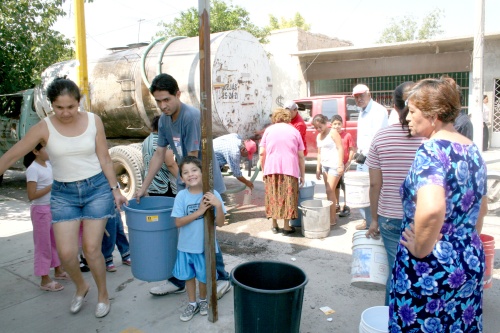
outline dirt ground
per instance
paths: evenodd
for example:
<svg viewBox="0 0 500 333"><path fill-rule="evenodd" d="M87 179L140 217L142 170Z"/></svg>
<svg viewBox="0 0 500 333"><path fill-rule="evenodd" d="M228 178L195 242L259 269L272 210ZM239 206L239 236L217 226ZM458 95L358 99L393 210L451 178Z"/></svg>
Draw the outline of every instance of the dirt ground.
<svg viewBox="0 0 500 333"><path fill-rule="evenodd" d="M384 292L382 288L374 289L361 289L351 285L352 239L356 225L361 221L357 209L353 209L350 218L339 218L338 226L331 231L328 237L320 239L311 239L302 236L298 227L297 232L290 237L271 233L271 222L265 219L264 208L264 187L260 176L257 176L250 206L243 206L243 193L223 195L228 213L227 224L217 230L217 235L226 263L226 268L229 272L238 264L249 261L276 260L296 265L306 273L308 281L305 289L300 332L358 332L361 314L367 308L383 304ZM500 249L497 241L493 287L485 292L484 303L484 332L491 333L500 332L500 320L498 313L500 300ZM0 195L27 201L23 172L8 171L0 188ZM491 217L485 224L485 232L500 240L500 231L498 227L498 218ZM325 198L324 185L318 182L315 187L315 199ZM226 184L229 189L239 187L239 182L231 177L225 177ZM319 308L327 305L336 312L327 316ZM310 171L305 180L316 180ZM278 313L275 315L287 315Z"/></svg>

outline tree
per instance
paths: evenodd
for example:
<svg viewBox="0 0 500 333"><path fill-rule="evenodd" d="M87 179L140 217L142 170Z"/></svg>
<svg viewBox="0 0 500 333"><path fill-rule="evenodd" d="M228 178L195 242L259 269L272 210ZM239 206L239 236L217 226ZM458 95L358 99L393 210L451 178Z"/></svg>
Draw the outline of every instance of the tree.
<svg viewBox="0 0 500 333"><path fill-rule="evenodd" d="M440 21L442 15L444 15L444 11L440 9L436 9L424 17L420 26L419 27L417 22L413 16L409 16L407 15L402 18L392 18L390 24L386 27L377 43L389 43L416 40L425 40L439 35L442 33Z"/></svg>
<svg viewBox="0 0 500 333"><path fill-rule="evenodd" d="M288 28L297 27L302 29L306 31L310 31L310 24L307 24L302 16L297 12L293 18L289 20L288 20L283 17L282 16L279 22L278 18L271 14L269 16L269 24L266 28L270 30L275 30Z"/></svg>
<svg viewBox="0 0 500 333"><path fill-rule="evenodd" d="M268 34L268 30L260 28L250 22L249 14L244 8L230 4L229 6L222 0L211 1L210 16L210 32L213 33L238 29L247 31L256 37L262 42L266 42L265 38ZM159 22L159 26L164 29L156 33L156 37L161 37L186 36L191 37L198 36L199 30L199 16L197 8L192 7L185 11L181 11L180 16L174 19L172 23Z"/></svg>
<svg viewBox="0 0 500 333"><path fill-rule="evenodd" d="M70 40L51 28L59 16L66 15L62 9L62 0L0 0L0 94L11 93L35 86L40 80L40 74L47 67L56 62L73 58L73 51L70 46Z"/></svg>

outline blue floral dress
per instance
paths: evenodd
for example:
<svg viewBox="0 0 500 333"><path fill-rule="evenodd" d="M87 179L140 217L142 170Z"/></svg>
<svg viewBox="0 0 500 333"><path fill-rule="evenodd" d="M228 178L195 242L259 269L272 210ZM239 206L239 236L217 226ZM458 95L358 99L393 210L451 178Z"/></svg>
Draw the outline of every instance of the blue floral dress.
<svg viewBox="0 0 500 333"><path fill-rule="evenodd" d="M419 148L412 166L400 190L404 211L402 229L407 229L414 220L417 190L426 185L438 185L445 188L446 198L446 211L441 240L437 242L431 254L421 259L414 257L403 245L399 243L392 274L389 315L389 332L423 332L427 333L442 332L482 332L482 305L484 262L483 246L475 227L480 209L482 196L486 194L486 166L476 146L431 139Z"/></svg>

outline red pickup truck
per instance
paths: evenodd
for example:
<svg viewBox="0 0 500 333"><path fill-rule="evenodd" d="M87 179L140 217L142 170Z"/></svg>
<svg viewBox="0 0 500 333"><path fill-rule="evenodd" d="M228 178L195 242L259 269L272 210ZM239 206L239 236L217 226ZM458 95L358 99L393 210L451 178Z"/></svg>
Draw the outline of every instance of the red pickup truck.
<svg viewBox="0 0 500 333"><path fill-rule="evenodd" d="M317 151L316 138L318 133L314 128L311 122L313 117L318 114L324 114L330 121L333 115L337 114L341 116L344 122L343 129L351 134L355 144L356 143L357 133L357 121L359 114L359 110L355 103L354 97L347 95L324 95L322 96L314 96L293 100L298 106L299 113L302 117L307 125L306 141L308 152L306 159L316 159L317 155Z"/></svg>

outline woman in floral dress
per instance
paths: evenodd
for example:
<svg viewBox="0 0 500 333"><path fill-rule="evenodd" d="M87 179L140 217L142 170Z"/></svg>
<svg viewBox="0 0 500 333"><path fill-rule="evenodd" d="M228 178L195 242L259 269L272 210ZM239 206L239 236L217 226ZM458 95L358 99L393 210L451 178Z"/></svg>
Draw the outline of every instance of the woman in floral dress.
<svg viewBox="0 0 500 333"><path fill-rule="evenodd" d="M412 135L430 138L418 150L413 164L401 188L404 214L402 226L402 234L392 274L389 314L389 332L482 332L482 310L484 259L483 247L479 237L487 208L485 195L486 167L476 145L455 130L452 124L461 109L459 88L451 78L420 80L409 92L407 97L409 129Z"/></svg>

